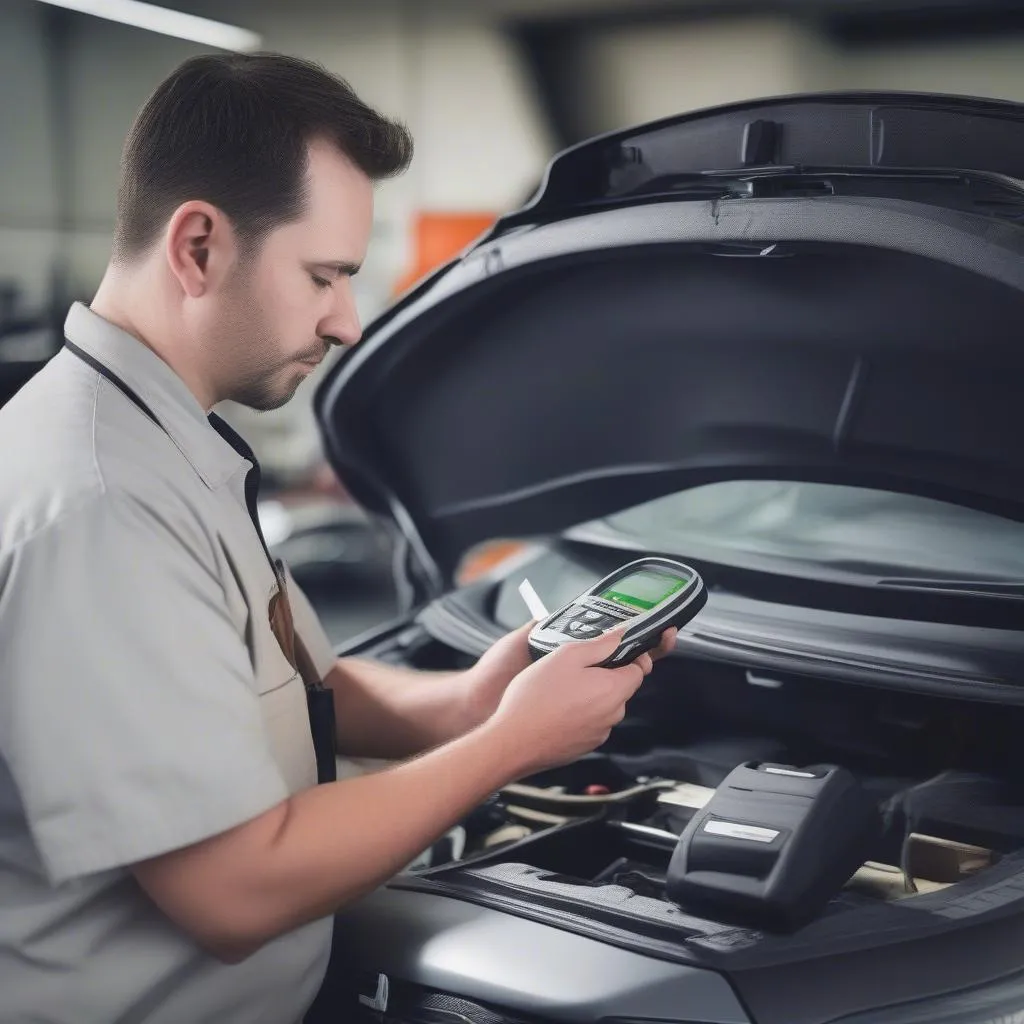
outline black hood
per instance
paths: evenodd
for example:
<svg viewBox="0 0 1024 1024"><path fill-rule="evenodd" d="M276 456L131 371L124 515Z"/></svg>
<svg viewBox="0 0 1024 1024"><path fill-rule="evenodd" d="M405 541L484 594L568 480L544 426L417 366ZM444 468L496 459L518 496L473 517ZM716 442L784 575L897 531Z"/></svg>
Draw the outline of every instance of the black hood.
<svg viewBox="0 0 1024 1024"><path fill-rule="evenodd" d="M711 110L596 139L555 158L536 197L369 326L362 343L341 359L318 390L315 403L330 461L359 502L395 523L433 586L444 586L463 551L487 537L548 533L680 489L729 478L794 479L864 485L934 497L1024 521L1024 105L929 96L799 96Z"/></svg>

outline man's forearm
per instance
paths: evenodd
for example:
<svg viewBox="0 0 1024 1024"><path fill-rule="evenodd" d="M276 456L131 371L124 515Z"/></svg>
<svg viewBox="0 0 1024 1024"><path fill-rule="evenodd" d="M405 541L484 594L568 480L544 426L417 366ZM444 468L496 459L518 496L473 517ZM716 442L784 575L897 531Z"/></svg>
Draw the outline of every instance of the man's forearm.
<svg viewBox="0 0 1024 1024"><path fill-rule="evenodd" d="M159 908L213 955L232 961L246 957L266 941L333 911L389 878L496 789L545 767L570 762L605 742L650 667L650 659L610 670L597 667L613 653L617 638L606 636L563 648L513 678L494 713L464 736L387 770L316 787L293 795L240 826L133 866L136 879ZM487 681L494 659L479 672L470 669L469 679ZM405 680L412 687L431 684L414 676Z"/></svg>
<svg viewBox="0 0 1024 1024"><path fill-rule="evenodd" d="M242 959L268 940L316 918L327 915L385 881L482 800L528 766L522 758L522 744L489 723L453 743L386 771L315 787L298 794L258 818L224 834L134 867L136 876L154 901L214 955L232 962Z"/></svg>
<svg viewBox="0 0 1024 1024"><path fill-rule="evenodd" d="M426 672L400 668L366 659L346 658L339 660L323 682L333 690L339 751L353 756L402 758L418 754L464 734L480 722L481 717L472 706L464 672Z"/></svg>

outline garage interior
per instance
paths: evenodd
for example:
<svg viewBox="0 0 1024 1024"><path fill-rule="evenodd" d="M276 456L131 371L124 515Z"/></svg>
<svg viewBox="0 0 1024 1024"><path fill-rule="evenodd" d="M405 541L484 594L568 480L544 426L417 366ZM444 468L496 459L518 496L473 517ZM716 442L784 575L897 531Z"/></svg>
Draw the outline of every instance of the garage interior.
<svg viewBox="0 0 1024 1024"><path fill-rule="evenodd" d="M113 223L116 173L121 140L135 112L158 81L184 58L219 46L276 50L313 58L347 79L366 100L408 123L418 151L410 172L378 187L371 259L356 281L363 323L380 313L400 292L476 238L499 216L523 204L537 188L549 159L563 148L626 125L742 99L812 91L910 90L1024 100L1024 4L994 0L478 0L347 0L327 5L313 0L178 0L156 30L118 22L120 5L0 0L0 402L56 351L65 312L72 300L90 299L106 262ZM282 411L257 415L240 407L221 410L252 443L265 469L263 525L306 582L338 643L396 613L388 543L354 505L326 467L310 404L316 378ZM498 538L466 566L467 578L507 551L508 538ZM195 17L176 22L174 12Z"/></svg>

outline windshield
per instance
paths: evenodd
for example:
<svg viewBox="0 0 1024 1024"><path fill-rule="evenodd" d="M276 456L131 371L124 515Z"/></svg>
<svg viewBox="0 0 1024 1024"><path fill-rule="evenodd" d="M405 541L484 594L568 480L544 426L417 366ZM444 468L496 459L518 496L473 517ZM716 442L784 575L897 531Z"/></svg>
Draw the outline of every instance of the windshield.
<svg viewBox="0 0 1024 1024"><path fill-rule="evenodd" d="M725 562L741 565L771 559L877 576L999 580L1024 579L1024 524L934 500L869 489L821 484L766 481L730 481L705 486L661 498L607 517L600 523L621 537L667 554L714 559L717 552Z"/></svg>

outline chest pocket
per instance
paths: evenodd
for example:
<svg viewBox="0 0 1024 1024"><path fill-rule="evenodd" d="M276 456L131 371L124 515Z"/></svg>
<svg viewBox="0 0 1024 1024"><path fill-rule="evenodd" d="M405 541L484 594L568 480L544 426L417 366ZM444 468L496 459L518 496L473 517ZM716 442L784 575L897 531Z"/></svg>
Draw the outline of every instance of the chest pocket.
<svg viewBox="0 0 1024 1024"><path fill-rule="evenodd" d="M253 593L246 625L253 667L254 682L265 739L271 754L292 794L316 784L318 780L317 759L313 741L305 681L296 664L294 635L286 595L275 585L270 585L260 598ZM260 584L266 585L264 574L260 572Z"/></svg>
<svg viewBox="0 0 1024 1024"><path fill-rule="evenodd" d="M313 661L300 636L296 633L283 565L279 562L274 566L279 585L268 606L268 614L271 630L287 662L295 669L296 675L288 684L302 691L305 701L307 724L315 754L318 781L333 781L336 777L335 750L335 723L333 693L323 685Z"/></svg>
<svg viewBox="0 0 1024 1024"><path fill-rule="evenodd" d="M272 566L266 558L247 560L244 565L232 557L223 540L221 549L230 568L228 594L228 608L246 636L252 662L254 688L260 702L260 710L266 736L275 760L293 793L321 781L332 781L336 775L333 694L323 687L301 641L295 633L282 565Z"/></svg>
<svg viewBox="0 0 1024 1024"><path fill-rule="evenodd" d="M275 690L298 675L298 668L287 652L292 648L278 636L285 638L284 628L287 624L280 609L274 612L279 600L279 583L265 558L258 561L250 556L245 561L234 556L222 539L221 548L228 570L224 575L230 582L225 586L228 610L240 634L244 636L252 667L254 689L261 697Z"/></svg>
<svg viewBox="0 0 1024 1024"><path fill-rule="evenodd" d="M287 590L283 565L278 561L276 568L279 583L268 604L268 615L271 631L287 663L302 679L307 686L316 686L321 682L314 664L300 636L296 634L291 606Z"/></svg>
<svg viewBox="0 0 1024 1024"><path fill-rule="evenodd" d="M231 569L245 615L244 628L251 655L256 688L261 704L262 716L279 765L299 758L295 751L302 747L302 763L312 764L313 781L332 781L336 777L333 693L325 688L300 637L296 635L287 589L287 575L280 561L273 563L239 502L229 501L225 510L230 529L225 529L221 544ZM248 534L254 543L241 553L245 560L231 558L228 537L244 537ZM300 722L303 736L299 743Z"/></svg>

